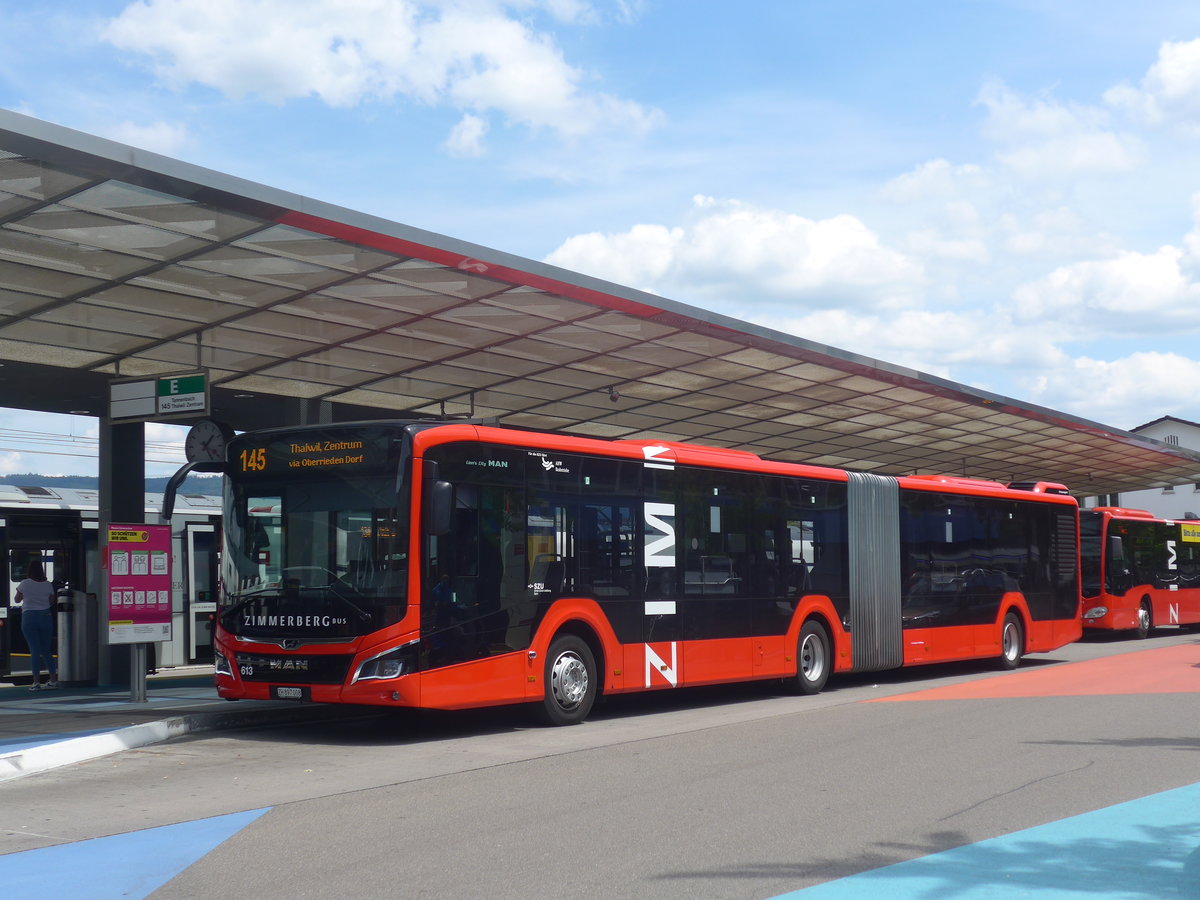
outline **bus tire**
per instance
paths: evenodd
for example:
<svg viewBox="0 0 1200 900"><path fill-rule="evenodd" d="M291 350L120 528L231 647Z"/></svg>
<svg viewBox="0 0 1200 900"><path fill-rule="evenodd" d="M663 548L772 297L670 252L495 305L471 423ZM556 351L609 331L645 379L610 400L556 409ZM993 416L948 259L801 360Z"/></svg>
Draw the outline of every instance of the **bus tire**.
<svg viewBox="0 0 1200 900"><path fill-rule="evenodd" d="M1143 598L1138 610L1138 623L1136 627L1136 635L1138 639L1144 639L1148 638L1153 629L1153 621L1151 604L1148 598Z"/></svg>
<svg viewBox="0 0 1200 900"><path fill-rule="evenodd" d="M816 695L825 687L832 665L832 648L828 633L823 625L815 619L810 619L802 626L797 643L797 670L795 676L787 682L791 693L806 695Z"/></svg>
<svg viewBox="0 0 1200 900"><path fill-rule="evenodd" d="M1001 653L999 661L1000 668L1004 670L1012 670L1019 667L1024 653L1024 632L1019 615L1010 611L1005 617L1002 627L1001 640Z"/></svg>
<svg viewBox="0 0 1200 900"><path fill-rule="evenodd" d="M588 716L598 693L598 674L592 650L583 639L573 634L565 634L554 639L548 651L544 669L544 696L542 706L542 717L547 724L558 726L579 724Z"/></svg>

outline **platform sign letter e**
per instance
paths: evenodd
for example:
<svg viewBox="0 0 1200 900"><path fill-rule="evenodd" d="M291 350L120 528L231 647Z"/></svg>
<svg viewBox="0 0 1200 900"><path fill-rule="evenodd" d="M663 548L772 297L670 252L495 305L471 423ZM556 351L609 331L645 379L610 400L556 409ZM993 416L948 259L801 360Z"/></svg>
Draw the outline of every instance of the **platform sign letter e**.
<svg viewBox="0 0 1200 900"><path fill-rule="evenodd" d="M206 408L206 376L202 373L167 376L159 378L157 384L158 413L203 412Z"/></svg>

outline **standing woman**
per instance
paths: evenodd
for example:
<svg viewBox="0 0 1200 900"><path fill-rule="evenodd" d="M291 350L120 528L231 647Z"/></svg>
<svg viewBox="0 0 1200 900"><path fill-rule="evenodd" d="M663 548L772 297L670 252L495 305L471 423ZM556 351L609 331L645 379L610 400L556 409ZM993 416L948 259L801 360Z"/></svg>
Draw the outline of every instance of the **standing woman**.
<svg viewBox="0 0 1200 900"><path fill-rule="evenodd" d="M44 686L48 689L56 689L58 685L56 660L51 651L53 632L52 611L54 600L54 587L45 577L44 569L40 560L34 560L28 566L26 578L19 583L15 597L22 605L22 631L30 649L30 660L33 679L30 691L38 691L42 688L40 672L44 661L49 674L49 682Z"/></svg>

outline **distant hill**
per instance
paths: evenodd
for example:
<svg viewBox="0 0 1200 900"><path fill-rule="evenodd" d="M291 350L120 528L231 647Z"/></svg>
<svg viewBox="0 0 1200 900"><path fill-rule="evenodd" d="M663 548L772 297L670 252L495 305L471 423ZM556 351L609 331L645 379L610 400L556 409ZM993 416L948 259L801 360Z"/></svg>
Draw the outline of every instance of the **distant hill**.
<svg viewBox="0 0 1200 900"><path fill-rule="evenodd" d="M33 473L21 473L0 476L0 483L21 486L38 486L52 488L98 490L98 476L80 476L76 475L50 476ZM182 485L181 493L217 496L221 494L221 475L189 475ZM168 476L145 479L147 493L161 493L169 480Z"/></svg>

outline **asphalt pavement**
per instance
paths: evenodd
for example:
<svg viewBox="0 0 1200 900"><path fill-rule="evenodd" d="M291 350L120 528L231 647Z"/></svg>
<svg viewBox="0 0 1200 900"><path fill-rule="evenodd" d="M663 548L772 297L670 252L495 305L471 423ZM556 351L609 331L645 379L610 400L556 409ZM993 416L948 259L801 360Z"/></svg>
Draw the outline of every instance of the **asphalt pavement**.
<svg viewBox="0 0 1200 900"><path fill-rule="evenodd" d="M31 692L28 685L0 684L0 783L38 772L204 731L291 722L346 715L349 708L264 701L225 701L216 695L210 666L193 666L163 670L146 678L145 702L135 701L129 686L67 687Z"/></svg>

